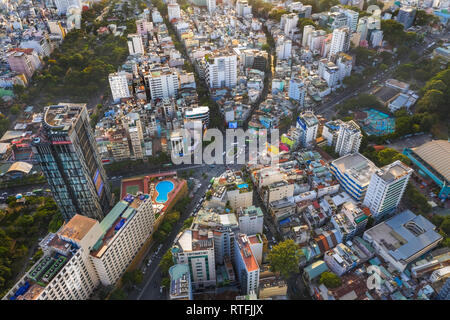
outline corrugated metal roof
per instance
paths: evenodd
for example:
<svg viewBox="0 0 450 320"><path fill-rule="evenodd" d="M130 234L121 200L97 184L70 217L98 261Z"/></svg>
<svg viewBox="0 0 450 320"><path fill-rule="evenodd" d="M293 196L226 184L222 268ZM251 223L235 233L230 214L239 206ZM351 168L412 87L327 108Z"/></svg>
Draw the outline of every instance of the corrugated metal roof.
<svg viewBox="0 0 450 320"><path fill-rule="evenodd" d="M418 147L412 149L414 152L416 154L426 162L434 169L443 176L444 176L447 181L450 181L450 162L448 161L450 158L450 142L445 140L435 140L426 143Z"/></svg>
<svg viewBox="0 0 450 320"><path fill-rule="evenodd" d="M321 260L313 263L304 268L304 272L306 272L311 280L317 277L323 273L327 271L329 271L329 269L325 262L322 260Z"/></svg>
<svg viewBox="0 0 450 320"><path fill-rule="evenodd" d="M101 228L103 232L106 232L123 212L128 207L128 203L122 200L122 201L118 202L105 217L100 224L100 228Z"/></svg>

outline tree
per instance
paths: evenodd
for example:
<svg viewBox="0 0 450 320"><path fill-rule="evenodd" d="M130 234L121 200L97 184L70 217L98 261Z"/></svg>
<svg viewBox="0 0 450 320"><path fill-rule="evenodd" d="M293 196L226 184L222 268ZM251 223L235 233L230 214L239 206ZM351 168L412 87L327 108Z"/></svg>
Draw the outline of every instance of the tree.
<svg viewBox="0 0 450 320"><path fill-rule="evenodd" d="M320 12L327 11L333 6L340 4L338 0L319 0L318 10L319 8Z"/></svg>
<svg viewBox="0 0 450 320"><path fill-rule="evenodd" d="M418 10L416 13L415 19L414 21L414 25L422 26L432 24L437 22L438 21L439 21L437 17L433 15L431 15L427 13L423 10Z"/></svg>
<svg viewBox="0 0 450 320"><path fill-rule="evenodd" d="M448 88L446 84L441 80L439 80L431 79L431 80L427 82L425 86L423 87L421 91L423 92L427 92L429 90L437 90L443 92L444 92L449 89Z"/></svg>
<svg viewBox="0 0 450 320"><path fill-rule="evenodd" d="M356 88L356 87L360 86L361 83L363 79L361 75L355 73L343 79L343 83L347 86L351 88Z"/></svg>
<svg viewBox="0 0 450 320"><path fill-rule="evenodd" d="M161 282L161 285L166 288L169 288L170 286L170 278L168 277L164 277Z"/></svg>
<svg viewBox="0 0 450 320"><path fill-rule="evenodd" d="M326 287L330 289L337 288L340 286L341 286L342 282L341 278L335 274L327 271L323 273L322 274L320 278L320 284L324 284Z"/></svg>
<svg viewBox="0 0 450 320"><path fill-rule="evenodd" d="M433 113L436 112L444 117L448 117L448 113L450 110L449 104L445 103L445 97L443 92L435 89L431 89L426 92L422 98L418 102L417 112L429 112Z"/></svg>
<svg viewBox="0 0 450 320"><path fill-rule="evenodd" d="M165 254L163 256L159 264L160 269L161 267L161 272L163 276L169 275L168 274L168 270L169 272L170 267L174 265L174 262L171 251L169 250L167 250Z"/></svg>
<svg viewBox="0 0 450 320"><path fill-rule="evenodd" d="M109 300L125 300L127 299L127 295L125 291L119 288L115 290L111 293Z"/></svg>
<svg viewBox="0 0 450 320"><path fill-rule="evenodd" d="M312 19L306 18L299 18L298 22L297 23L297 27L300 31L302 33L305 26L310 25L317 27L317 26L313 21Z"/></svg>
<svg viewBox="0 0 450 320"><path fill-rule="evenodd" d="M405 33L404 30L404 26L400 23L394 20L388 19L390 20L381 20L381 30L383 31L383 35L386 40L392 45L396 45L401 44L405 41L401 38L403 38Z"/></svg>
<svg viewBox="0 0 450 320"><path fill-rule="evenodd" d="M189 228L189 226L190 228L194 219L194 217L190 217L184 221L183 224L181 231L182 231Z"/></svg>
<svg viewBox="0 0 450 320"><path fill-rule="evenodd" d="M431 210L432 209L427 200L425 196L418 191L411 183L408 183L405 193L404 200L408 206L409 207L415 210L419 214L428 214Z"/></svg>
<svg viewBox="0 0 450 320"><path fill-rule="evenodd" d="M288 14L289 12L283 9L273 9L269 14L269 18L275 20L279 22L281 20L281 16L285 14Z"/></svg>
<svg viewBox="0 0 450 320"><path fill-rule="evenodd" d="M440 225L440 229L448 235L450 235L450 216L445 217Z"/></svg>
<svg viewBox="0 0 450 320"><path fill-rule="evenodd" d="M136 285L142 283L143 279L143 273L138 269L134 269L136 270L126 272L123 276L122 279L124 286L127 287L131 285Z"/></svg>
<svg viewBox="0 0 450 320"><path fill-rule="evenodd" d="M395 161L399 160L408 165L412 164L411 163L410 159L396 150L391 148L386 148L377 153L377 162L379 166L384 166L390 164Z"/></svg>
<svg viewBox="0 0 450 320"><path fill-rule="evenodd" d="M18 115L21 111L19 106L17 105L15 105L10 108L10 113L14 115Z"/></svg>
<svg viewBox="0 0 450 320"><path fill-rule="evenodd" d="M291 274L299 272L299 259L302 254L297 244L292 240L286 240L274 246L268 255L268 259L271 271L274 272L279 273L284 279L288 279Z"/></svg>

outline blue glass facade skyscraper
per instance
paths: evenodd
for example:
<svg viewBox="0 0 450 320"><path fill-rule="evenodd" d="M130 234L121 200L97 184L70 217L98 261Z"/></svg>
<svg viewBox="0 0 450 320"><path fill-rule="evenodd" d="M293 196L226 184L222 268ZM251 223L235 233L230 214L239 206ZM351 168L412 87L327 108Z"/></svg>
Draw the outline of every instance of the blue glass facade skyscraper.
<svg viewBox="0 0 450 320"><path fill-rule="evenodd" d="M33 150L49 184L56 202L66 221L70 220L76 213L100 220L104 217L104 213L110 209L111 201L111 193L93 135L86 106L82 104L65 104L50 106L45 108L42 124L39 132L34 138L32 144Z"/></svg>

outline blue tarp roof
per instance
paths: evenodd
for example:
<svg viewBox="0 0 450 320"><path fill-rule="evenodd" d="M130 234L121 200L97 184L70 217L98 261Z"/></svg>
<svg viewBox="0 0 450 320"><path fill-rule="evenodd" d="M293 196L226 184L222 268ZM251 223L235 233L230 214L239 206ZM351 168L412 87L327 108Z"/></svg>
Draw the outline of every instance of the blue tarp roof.
<svg viewBox="0 0 450 320"><path fill-rule="evenodd" d="M286 218L282 220L278 223L281 225L283 225L287 223L291 222L290 218Z"/></svg>

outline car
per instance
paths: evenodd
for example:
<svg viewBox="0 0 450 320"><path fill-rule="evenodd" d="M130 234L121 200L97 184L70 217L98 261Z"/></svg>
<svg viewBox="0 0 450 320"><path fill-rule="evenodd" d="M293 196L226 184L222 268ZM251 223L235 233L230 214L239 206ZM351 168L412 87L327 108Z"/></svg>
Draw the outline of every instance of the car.
<svg viewBox="0 0 450 320"><path fill-rule="evenodd" d="M115 176L111 177L111 180L116 180L117 178L118 177Z"/></svg>
<svg viewBox="0 0 450 320"><path fill-rule="evenodd" d="M35 194L31 192L27 192L26 195L27 196L32 196Z"/></svg>

